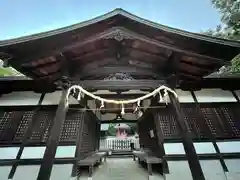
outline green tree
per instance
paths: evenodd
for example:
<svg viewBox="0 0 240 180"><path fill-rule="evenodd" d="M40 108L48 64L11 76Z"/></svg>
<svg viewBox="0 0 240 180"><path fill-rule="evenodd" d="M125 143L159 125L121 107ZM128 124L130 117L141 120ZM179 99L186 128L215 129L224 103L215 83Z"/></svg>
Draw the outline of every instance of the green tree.
<svg viewBox="0 0 240 180"><path fill-rule="evenodd" d="M223 29L220 25L220 29L218 26L216 30L219 32L221 31L223 33L221 33L224 38L232 39L236 40L240 40L240 0L212 0L212 2L214 6L219 12L221 16L221 20L224 26L223 25Z"/></svg>
<svg viewBox="0 0 240 180"><path fill-rule="evenodd" d="M214 36L216 37L228 39L240 41L240 0L211 0L213 4L213 5L219 12L221 16L221 19L222 25L217 26L217 28L213 30L209 29L208 31L204 32L204 34ZM232 60L232 64L231 67L227 67L228 72L235 73L240 72L240 55L238 55Z"/></svg>

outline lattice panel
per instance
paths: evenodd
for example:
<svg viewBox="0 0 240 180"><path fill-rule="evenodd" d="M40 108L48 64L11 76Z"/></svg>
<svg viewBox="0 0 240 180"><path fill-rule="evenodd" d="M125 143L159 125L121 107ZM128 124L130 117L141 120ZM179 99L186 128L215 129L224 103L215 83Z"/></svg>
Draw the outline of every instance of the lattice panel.
<svg viewBox="0 0 240 180"><path fill-rule="evenodd" d="M73 141L75 142L77 138L78 131L80 126L80 123L82 116L83 113L82 112L78 112L69 110L69 113L68 111L67 116L62 128L60 137L60 141Z"/></svg>
<svg viewBox="0 0 240 180"><path fill-rule="evenodd" d="M166 137L178 137L179 135L179 129L177 124L175 114L174 116L174 111L170 111L169 109L163 109L165 110L161 110L161 112L159 114L159 118L160 124L162 131L163 136Z"/></svg>
<svg viewBox="0 0 240 180"><path fill-rule="evenodd" d="M1 113L0 122L1 127L0 128L0 141L7 141L12 142L13 139L18 127L19 122L20 123L22 117L22 113L24 112L18 111L6 111Z"/></svg>
<svg viewBox="0 0 240 180"><path fill-rule="evenodd" d="M19 125L14 138L14 141L22 141L22 140L27 129L30 121L32 121L33 115L34 115L34 111L28 111L24 112L24 113L22 117L22 119Z"/></svg>
<svg viewBox="0 0 240 180"><path fill-rule="evenodd" d="M201 110L205 119L206 122L210 129L212 133L213 134L217 137L221 137L223 136L222 132L223 133L219 127L218 119L215 108L201 108Z"/></svg>
<svg viewBox="0 0 240 180"><path fill-rule="evenodd" d="M196 109L195 107L183 107L182 110L184 116L184 120L187 122L189 130L192 134L193 138L200 137L205 137L203 131L202 132L200 126L197 121L198 120L197 116Z"/></svg>
<svg viewBox="0 0 240 180"><path fill-rule="evenodd" d="M236 109L238 111L240 110L238 109L239 107L237 109L234 107L231 108L227 107L221 107L221 109L225 118L225 119L230 126L234 137L240 137L240 126L238 126L237 120L240 121L240 117L239 117L235 115L234 117L234 110Z"/></svg>
<svg viewBox="0 0 240 180"><path fill-rule="evenodd" d="M30 138L30 141L39 142L46 142L47 138L49 137L49 133L52 126L53 119L55 115L55 109L53 110L41 110L37 113L36 118L37 118L36 122L37 121L33 129L32 134Z"/></svg>

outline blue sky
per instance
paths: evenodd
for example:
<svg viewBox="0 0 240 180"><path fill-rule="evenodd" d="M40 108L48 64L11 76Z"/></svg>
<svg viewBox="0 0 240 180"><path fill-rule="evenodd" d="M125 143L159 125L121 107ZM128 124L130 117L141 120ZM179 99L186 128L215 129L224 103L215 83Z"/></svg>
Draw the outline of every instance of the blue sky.
<svg viewBox="0 0 240 180"><path fill-rule="evenodd" d="M122 8L134 14L161 24L194 32L200 32L201 30L205 30L216 27L220 22L220 14L212 7L211 0L0 0L0 20L1 24L0 31L0 40L9 39L32 34L59 28L77 23L82 21L87 20L110 11L116 8Z"/></svg>

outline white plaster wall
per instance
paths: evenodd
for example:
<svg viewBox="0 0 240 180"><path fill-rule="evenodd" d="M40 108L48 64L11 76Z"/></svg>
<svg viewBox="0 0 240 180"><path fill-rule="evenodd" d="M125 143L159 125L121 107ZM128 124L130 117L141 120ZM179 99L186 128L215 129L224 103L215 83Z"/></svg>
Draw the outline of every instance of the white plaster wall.
<svg viewBox="0 0 240 180"><path fill-rule="evenodd" d="M39 159L43 158L46 147L25 147L23 150L23 152L21 158L22 159Z"/></svg>
<svg viewBox="0 0 240 180"><path fill-rule="evenodd" d="M14 92L7 94L2 95L0 98L0 106L9 106L26 105L37 105L40 99L41 95L41 93L36 93L29 91L24 91L20 92Z"/></svg>
<svg viewBox="0 0 240 180"><path fill-rule="evenodd" d="M42 102L42 105L58 105L61 97L62 92L60 91L56 91L52 93L46 93L44 98ZM77 100L71 96L69 98L69 104L79 104Z"/></svg>
<svg viewBox="0 0 240 180"><path fill-rule="evenodd" d="M191 92L187 91L183 91L179 89L177 89L175 90L178 95L179 102L184 103L193 103L194 101L193 96L192 98Z"/></svg>
<svg viewBox="0 0 240 180"><path fill-rule="evenodd" d="M202 90L194 92L199 103L203 102L201 103L208 102L236 102L236 100L232 93L230 91L226 91L219 89L202 89Z"/></svg>
<svg viewBox="0 0 240 180"><path fill-rule="evenodd" d="M14 175L13 180L36 180L37 178L40 167L40 165L29 165L25 166L18 166Z"/></svg>
<svg viewBox="0 0 240 180"><path fill-rule="evenodd" d="M19 147L4 147L0 148L0 159L15 159L19 150Z"/></svg>
<svg viewBox="0 0 240 180"><path fill-rule="evenodd" d="M200 164L204 174L206 180L226 180L226 177L222 167L219 160L200 160Z"/></svg>
<svg viewBox="0 0 240 180"><path fill-rule="evenodd" d="M201 142L194 143L194 146L197 154L203 154L216 153L215 149L212 143L211 142L207 142L201 143L203 142Z"/></svg>
<svg viewBox="0 0 240 180"><path fill-rule="evenodd" d="M50 180L70 180L71 178L72 164L57 164L53 165L52 171L51 173Z"/></svg>
<svg viewBox="0 0 240 180"><path fill-rule="evenodd" d="M55 156L55 158L60 158L73 157L75 156L75 152L76 146L58 146Z"/></svg>
<svg viewBox="0 0 240 180"><path fill-rule="evenodd" d="M239 180L240 178L240 159L226 159L224 160L228 168L229 172L227 172L225 173L227 178L227 180Z"/></svg>
<svg viewBox="0 0 240 180"><path fill-rule="evenodd" d="M187 161L170 161L166 162L168 163L169 170L169 174L166 174L165 177L166 180L193 180L189 166Z"/></svg>
<svg viewBox="0 0 240 180"><path fill-rule="evenodd" d="M164 143L164 147L166 155L182 154L185 154L185 151L182 143Z"/></svg>
<svg viewBox="0 0 240 180"><path fill-rule="evenodd" d="M234 153L238 152L239 154L240 150L240 141L234 141L230 142L217 142L217 144L219 148L221 153Z"/></svg>
<svg viewBox="0 0 240 180"><path fill-rule="evenodd" d="M12 166L0 166L0 179L3 180L8 180L8 176L11 170Z"/></svg>

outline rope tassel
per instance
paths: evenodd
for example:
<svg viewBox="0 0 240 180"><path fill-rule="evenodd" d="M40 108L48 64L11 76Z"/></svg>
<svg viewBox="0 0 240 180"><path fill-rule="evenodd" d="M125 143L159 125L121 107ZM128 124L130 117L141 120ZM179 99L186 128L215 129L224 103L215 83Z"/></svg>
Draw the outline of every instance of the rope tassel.
<svg viewBox="0 0 240 180"><path fill-rule="evenodd" d="M167 91L167 89L165 89L164 92L164 100L166 104L167 105L169 101L169 95Z"/></svg>
<svg viewBox="0 0 240 180"><path fill-rule="evenodd" d="M121 115L124 115L125 113L124 105L122 103L122 108Z"/></svg>
<svg viewBox="0 0 240 180"><path fill-rule="evenodd" d="M77 99L79 102L81 99L81 91L79 91Z"/></svg>
<svg viewBox="0 0 240 180"><path fill-rule="evenodd" d="M159 103L162 103L163 102L163 98L161 92L159 90Z"/></svg>
<svg viewBox="0 0 240 180"><path fill-rule="evenodd" d="M104 108L104 101L102 99L100 109Z"/></svg>
<svg viewBox="0 0 240 180"><path fill-rule="evenodd" d="M147 99L159 93L160 98L159 100L160 102L165 101L166 104L169 103L169 98L168 91L173 94L176 98L178 97L175 91L170 88L163 85L159 87L150 93L135 99L125 100L120 100L106 99L91 93L92 92L89 92L82 87L78 85L72 85L68 90L66 97L67 102L68 102L70 94L77 89L79 90L78 97L77 99L79 100L81 99L81 95L84 96L86 95L96 100L97 100L101 101L101 105L100 108L102 108L104 107L104 103L121 104L122 106L122 113L125 114L124 109L124 104L130 104L137 103L138 109L140 106L140 101ZM163 98L160 92L162 90L164 90L164 96Z"/></svg>

